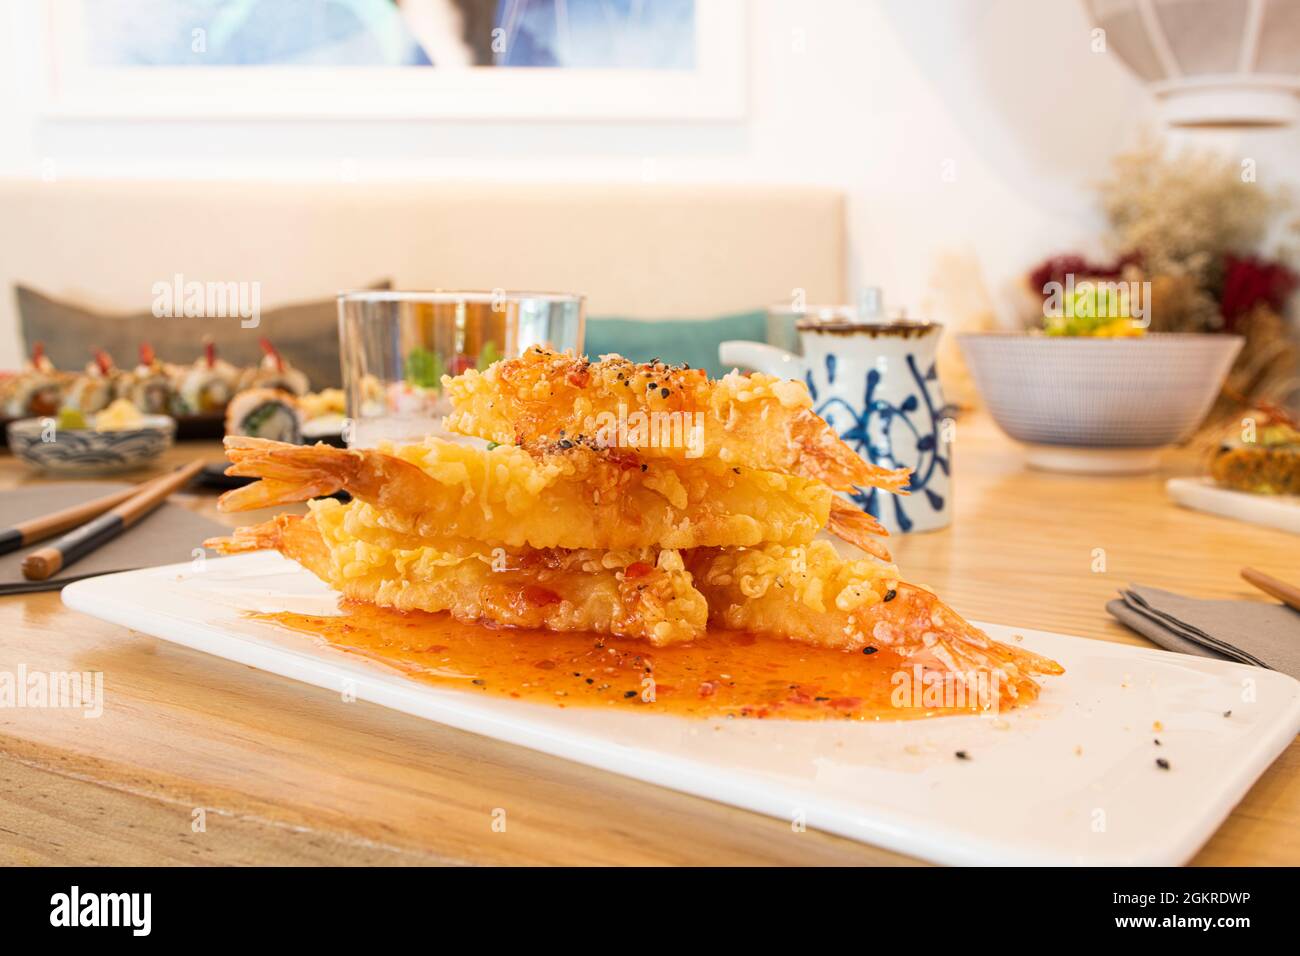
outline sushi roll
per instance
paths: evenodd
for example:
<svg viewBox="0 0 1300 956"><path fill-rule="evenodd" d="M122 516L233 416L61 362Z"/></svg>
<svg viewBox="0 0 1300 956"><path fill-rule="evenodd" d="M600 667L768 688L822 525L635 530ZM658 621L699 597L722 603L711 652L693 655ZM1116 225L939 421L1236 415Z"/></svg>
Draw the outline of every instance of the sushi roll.
<svg viewBox="0 0 1300 956"><path fill-rule="evenodd" d="M151 414L177 415L183 412L183 405L176 387L174 371L156 357L154 350L147 342L140 346L140 363L132 372L122 378L118 384L118 397L128 398L142 413Z"/></svg>
<svg viewBox="0 0 1300 956"><path fill-rule="evenodd" d="M94 358L72 384L63 400L63 407L87 414L97 413L107 407L114 399L118 381L125 373L117 369L111 357L101 349L95 349Z"/></svg>
<svg viewBox="0 0 1300 956"><path fill-rule="evenodd" d="M259 342L265 354L260 364L245 371L240 381L241 390L257 388L270 388L279 389L296 396L302 396L310 390L310 384L306 375L289 364L267 339L263 338Z"/></svg>
<svg viewBox="0 0 1300 956"><path fill-rule="evenodd" d="M225 429L227 435L254 437L293 443L302 443L303 418L296 397L282 390L267 388L255 388L242 391L233 398L227 407Z"/></svg>
<svg viewBox="0 0 1300 956"><path fill-rule="evenodd" d="M9 382L6 389L4 410L7 415L15 418L52 416L57 414L62 403L64 393L70 383L71 377L57 371L44 351L43 343L38 342L34 344L31 358L26 362L22 371Z"/></svg>
<svg viewBox="0 0 1300 956"><path fill-rule="evenodd" d="M233 365L217 358L214 342L206 341L204 347L204 355L182 374L179 386L180 397L186 409L192 414L210 414L224 411L236 392L240 373Z"/></svg>

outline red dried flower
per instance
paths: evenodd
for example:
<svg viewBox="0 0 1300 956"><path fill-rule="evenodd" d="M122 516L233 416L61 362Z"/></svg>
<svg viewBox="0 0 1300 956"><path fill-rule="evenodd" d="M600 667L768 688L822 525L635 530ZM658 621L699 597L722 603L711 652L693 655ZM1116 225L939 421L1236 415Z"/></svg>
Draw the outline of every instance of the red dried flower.
<svg viewBox="0 0 1300 956"><path fill-rule="evenodd" d="M1050 281L1065 285L1067 275L1074 274L1076 282L1085 278L1096 279L1107 279L1119 277L1127 266L1140 263L1141 255L1133 251L1122 256L1112 264L1106 265L1090 262L1085 258L1076 254L1067 254L1051 257L1044 261L1029 274L1030 287L1036 292L1046 295L1043 290Z"/></svg>
<svg viewBox="0 0 1300 956"><path fill-rule="evenodd" d="M1266 303L1276 312L1281 312L1300 281L1295 272L1279 262L1248 256L1242 257L1229 254L1224 257L1223 282L1219 302L1226 328L1231 332L1240 320L1261 303Z"/></svg>

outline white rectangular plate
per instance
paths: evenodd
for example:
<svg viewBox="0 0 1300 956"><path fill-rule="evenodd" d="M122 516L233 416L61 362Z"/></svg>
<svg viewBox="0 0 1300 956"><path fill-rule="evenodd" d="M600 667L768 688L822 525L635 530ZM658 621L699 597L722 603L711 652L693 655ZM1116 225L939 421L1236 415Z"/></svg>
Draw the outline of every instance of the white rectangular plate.
<svg viewBox="0 0 1300 956"><path fill-rule="evenodd" d="M1178 505L1230 518L1271 527L1300 534L1300 499L1295 496L1254 494L1220 487L1208 478L1174 478L1166 482L1167 493Z"/></svg>
<svg viewBox="0 0 1300 956"><path fill-rule="evenodd" d="M278 555L262 553L84 579L63 589L66 605L108 621L215 655L432 720L579 762L938 862L957 864L1179 864L1189 859L1300 729L1300 682L1277 672L1131 646L985 625L993 638L1014 641L1063 663L1067 675L1048 679L1036 705L995 717L963 717L879 723L849 721L705 720L579 707L565 709L431 686L281 627L246 619L245 611L331 612L336 599L318 580Z"/></svg>

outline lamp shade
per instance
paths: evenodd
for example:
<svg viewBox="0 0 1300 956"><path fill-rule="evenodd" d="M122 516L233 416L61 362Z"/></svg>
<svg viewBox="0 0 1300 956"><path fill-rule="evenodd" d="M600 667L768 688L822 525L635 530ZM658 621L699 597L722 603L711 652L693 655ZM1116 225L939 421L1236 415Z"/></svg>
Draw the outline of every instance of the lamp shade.
<svg viewBox="0 0 1300 956"><path fill-rule="evenodd" d="M1105 48L1117 54L1150 88L1160 101L1163 115L1170 124L1189 126L1284 126L1300 120L1300 2L1296 0L1084 0L1095 24L1104 31Z"/></svg>

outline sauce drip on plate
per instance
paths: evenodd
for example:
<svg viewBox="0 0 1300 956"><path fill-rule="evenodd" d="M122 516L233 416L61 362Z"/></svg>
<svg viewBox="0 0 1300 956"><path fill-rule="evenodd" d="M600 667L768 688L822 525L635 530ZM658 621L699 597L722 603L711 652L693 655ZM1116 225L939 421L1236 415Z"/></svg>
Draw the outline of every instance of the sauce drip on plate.
<svg viewBox="0 0 1300 956"><path fill-rule="evenodd" d="M700 717L889 720L985 712L973 694L940 699L922 696L914 679L920 671L891 652L847 652L739 632L715 631L689 644L657 648L645 642L578 632L560 633L463 624L442 613L405 612L342 601L339 615L320 616L283 612L250 615L253 620L275 623L334 647L380 662L424 683L560 706L592 706Z"/></svg>

